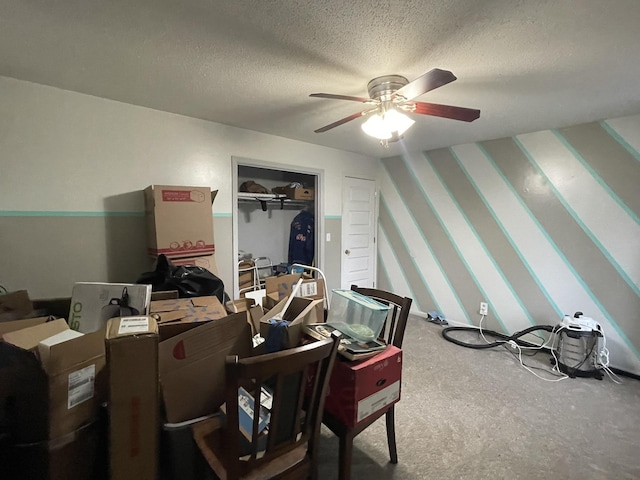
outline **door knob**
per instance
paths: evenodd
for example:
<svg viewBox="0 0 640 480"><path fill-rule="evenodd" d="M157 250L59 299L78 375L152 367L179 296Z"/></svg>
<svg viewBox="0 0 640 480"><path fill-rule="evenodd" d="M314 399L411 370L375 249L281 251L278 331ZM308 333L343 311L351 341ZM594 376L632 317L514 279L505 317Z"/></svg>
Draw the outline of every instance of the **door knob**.
<svg viewBox="0 0 640 480"><path fill-rule="evenodd" d="M350 250L346 249L344 253L347 255L349 255L351 253Z"/></svg>

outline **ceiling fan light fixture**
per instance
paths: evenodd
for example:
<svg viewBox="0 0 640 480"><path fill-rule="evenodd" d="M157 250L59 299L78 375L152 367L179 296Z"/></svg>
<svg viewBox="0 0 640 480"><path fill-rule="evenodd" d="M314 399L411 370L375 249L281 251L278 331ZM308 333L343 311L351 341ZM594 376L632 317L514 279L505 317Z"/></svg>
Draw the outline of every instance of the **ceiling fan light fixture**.
<svg viewBox="0 0 640 480"><path fill-rule="evenodd" d="M392 135L385 122L382 115L378 114L374 114L367 119L361 126L362 130L368 135L372 137L376 138L380 140L385 140L390 139Z"/></svg>
<svg viewBox="0 0 640 480"><path fill-rule="evenodd" d="M362 130L368 135L381 140L386 140L390 139L395 135L400 136L408 130L415 122L407 116L394 109L390 109L383 113L378 113L373 115L365 122L361 126Z"/></svg>
<svg viewBox="0 0 640 480"><path fill-rule="evenodd" d="M387 111L384 115L384 120L391 132L397 132L397 135L400 136L408 130L415 122L406 115L402 113L395 109L392 109Z"/></svg>

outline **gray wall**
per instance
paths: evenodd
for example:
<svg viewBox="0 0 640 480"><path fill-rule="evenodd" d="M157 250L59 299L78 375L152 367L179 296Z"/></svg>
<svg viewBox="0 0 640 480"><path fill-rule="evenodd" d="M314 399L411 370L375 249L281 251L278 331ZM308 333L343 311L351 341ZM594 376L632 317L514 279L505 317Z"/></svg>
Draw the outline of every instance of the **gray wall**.
<svg viewBox="0 0 640 480"><path fill-rule="evenodd" d="M144 204L142 190L151 184L208 186L219 191L213 207L216 259L220 276L226 285L233 286L233 267L236 263L233 253L233 216L235 212L232 157L255 159L270 164L322 172L324 181L321 211L323 216L339 218L341 210L342 177L363 171L378 172L380 162L374 158L76 93L0 76L0 266L0 283L10 290L27 289L34 298L68 296L75 281L132 281L151 267L145 251ZM329 281L339 284L340 256L324 255L322 268L337 276ZM332 252L340 237L338 232L325 247ZM325 225L320 220L323 239Z"/></svg>
<svg viewBox="0 0 640 480"><path fill-rule="evenodd" d="M557 324L563 315L580 311L599 322L604 328L613 366L640 374L640 115L578 126L385 159L381 185L379 265L379 283L413 297L420 311L439 310L452 322L478 325L480 301L489 302L489 314L482 325L510 333L538 324Z"/></svg>

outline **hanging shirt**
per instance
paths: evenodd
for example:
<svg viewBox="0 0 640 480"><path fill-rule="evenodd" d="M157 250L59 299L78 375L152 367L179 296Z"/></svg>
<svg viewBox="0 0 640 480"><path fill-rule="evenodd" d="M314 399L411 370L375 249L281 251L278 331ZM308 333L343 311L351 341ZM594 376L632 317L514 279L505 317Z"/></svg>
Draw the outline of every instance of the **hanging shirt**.
<svg viewBox="0 0 640 480"><path fill-rule="evenodd" d="M288 261L289 264L297 263L305 265L312 265L314 258L314 226L315 222L313 213L303 210L292 220L291 227L289 244Z"/></svg>

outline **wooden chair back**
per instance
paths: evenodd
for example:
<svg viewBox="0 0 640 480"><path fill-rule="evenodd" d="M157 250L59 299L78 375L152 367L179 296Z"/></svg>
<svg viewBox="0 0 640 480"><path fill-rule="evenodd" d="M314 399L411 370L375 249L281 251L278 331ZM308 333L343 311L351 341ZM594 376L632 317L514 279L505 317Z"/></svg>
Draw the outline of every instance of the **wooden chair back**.
<svg viewBox="0 0 640 480"><path fill-rule="evenodd" d="M236 356L227 357L226 372L226 422L220 430L218 441L214 441L205 434L198 434L194 428L194 436L203 453L218 476L227 480L243 478L315 478L317 474L317 447L329 377L334 363L339 342L339 333L330 338L274 353L241 359ZM238 390L241 387L253 394L253 426L248 430L251 440L243 439L239 424L238 403ZM258 432L259 417L256 413L263 396L262 386L271 392L273 400L266 434ZM241 452L242 442L251 444L247 451ZM208 442L207 452L201 447Z"/></svg>
<svg viewBox="0 0 640 480"><path fill-rule="evenodd" d="M402 348L402 344L412 301L410 297L403 297L387 291L371 288L359 287L356 285L352 285L351 290L371 298L391 307L380 334L380 338L384 340L387 344Z"/></svg>

